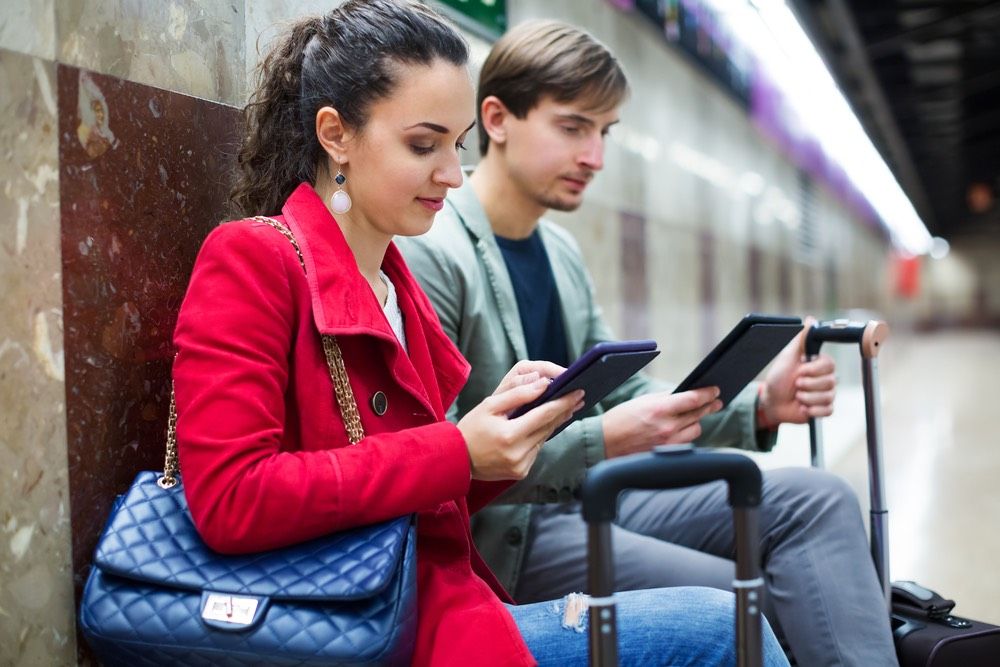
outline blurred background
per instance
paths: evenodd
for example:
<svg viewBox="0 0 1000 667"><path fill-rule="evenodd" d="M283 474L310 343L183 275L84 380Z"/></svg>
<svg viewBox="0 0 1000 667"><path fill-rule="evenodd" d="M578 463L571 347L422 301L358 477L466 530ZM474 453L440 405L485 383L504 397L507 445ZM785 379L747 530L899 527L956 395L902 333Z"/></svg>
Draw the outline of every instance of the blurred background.
<svg viewBox="0 0 1000 667"><path fill-rule="evenodd" d="M475 69L504 29L528 18L555 17L588 29L616 53L630 78L632 93L606 147L605 165L578 212L551 216L579 239L609 321L622 338L656 337L662 350L653 373L679 381L746 311L888 321L893 333L880 359L893 578L916 580L958 601L957 613L1000 624L1000 579L991 568L1000 554L1000 496L993 487L1000 467L991 402L1000 387L1000 179L1000 1L966 0L450 0L430 3L454 17L473 47ZM96 539L113 499L140 469L160 469L169 390L170 334L196 251L207 232L222 219L237 136L238 111L251 89L253 68L282 21L338 5L337 0L6 0L0 15L0 363L0 665L55 665L90 661L76 639L74 609ZM836 414L824 422L828 467L848 478L867 503L863 404L857 348L828 346L840 376ZM756 457L762 466L809 465L806 427L782 427L776 452Z"/></svg>

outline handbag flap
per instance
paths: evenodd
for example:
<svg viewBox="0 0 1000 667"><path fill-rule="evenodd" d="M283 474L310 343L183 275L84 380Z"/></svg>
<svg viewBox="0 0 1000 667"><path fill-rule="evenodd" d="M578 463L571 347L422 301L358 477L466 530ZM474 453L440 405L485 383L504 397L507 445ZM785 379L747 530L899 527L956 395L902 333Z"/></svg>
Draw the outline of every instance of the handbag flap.
<svg viewBox="0 0 1000 667"><path fill-rule="evenodd" d="M94 564L104 572L126 578L185 589L267 597L278 599L355 600L368 598L380 592L391 582L401 558L413 519L406 516L386 522L345 531L281 549L246 555L223 555L213 551L201 540L191 519L181 483L165 490L157 485L158 473L147 471L139 474L126 494L116 503L96 550Z"/></svg>

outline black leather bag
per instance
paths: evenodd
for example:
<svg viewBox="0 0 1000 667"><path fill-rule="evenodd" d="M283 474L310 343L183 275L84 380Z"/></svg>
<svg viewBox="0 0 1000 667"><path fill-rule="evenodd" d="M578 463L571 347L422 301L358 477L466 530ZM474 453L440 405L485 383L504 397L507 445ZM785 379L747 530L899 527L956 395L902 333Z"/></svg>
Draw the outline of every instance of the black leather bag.
<svg viewBox="0 0 1000 667"><path fill-rule="evenodd" d="M899 581L892 584L892 614L893 634L901 667L995 667L1000 661L1000 627L994 625L951 615L955 602L917 584L907 581Z"/></svg>

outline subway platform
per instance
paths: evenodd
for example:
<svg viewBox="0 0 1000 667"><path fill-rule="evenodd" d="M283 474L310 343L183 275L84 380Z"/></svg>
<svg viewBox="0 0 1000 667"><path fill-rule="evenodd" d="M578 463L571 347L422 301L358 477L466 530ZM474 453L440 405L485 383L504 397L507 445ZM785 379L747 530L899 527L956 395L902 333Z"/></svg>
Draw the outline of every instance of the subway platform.
<svg viewBox="0 0 1000 667"><path fill-rule="evenodd" d="M890 574L893 579L914 580L957 602L955 614L1000 624L1000 578L997 574L997 555L1000 551L1000 495L997 491L1000 451L997 433L997 398L1000 385L1000 331L944 331L920 334L893 332L878 362L881 384L886 496L889 508ZM834 416L823 422L828 468L847 479L858 494L866 517L868 509L868 486L863 397L858 357L845 347L825 349L836 356L840 381ZM808 427L784 425L773 453L754 456L763 468L810 464Z"/></svg>

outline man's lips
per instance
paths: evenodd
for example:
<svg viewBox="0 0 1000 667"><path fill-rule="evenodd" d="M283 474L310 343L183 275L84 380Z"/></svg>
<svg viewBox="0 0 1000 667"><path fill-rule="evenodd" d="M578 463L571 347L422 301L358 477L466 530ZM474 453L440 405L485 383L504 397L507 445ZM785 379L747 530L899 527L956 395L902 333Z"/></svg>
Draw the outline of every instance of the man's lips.
<svg viewBox="0 0 1000 667"><path fill-rule="evenodd" d="M573 188L581 191L586 188L590 180L590 177L564 176L561 179Z"/></svg>

